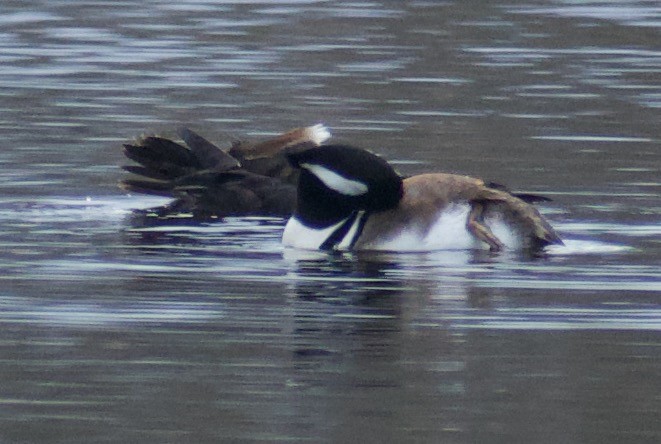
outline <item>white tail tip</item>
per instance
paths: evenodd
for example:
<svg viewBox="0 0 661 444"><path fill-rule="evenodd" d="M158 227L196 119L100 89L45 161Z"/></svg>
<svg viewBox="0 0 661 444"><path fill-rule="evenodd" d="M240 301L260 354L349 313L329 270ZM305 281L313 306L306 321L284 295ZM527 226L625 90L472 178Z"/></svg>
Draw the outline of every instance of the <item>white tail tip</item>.
<svg viewBox="0 0 661 444"><path fill-rule="evenodd" d="M306 128L307 135L309 139L315 143L315 144L320 145L326 141L332 136L329 130L325 125L321 124L317 124Z"/></svg>

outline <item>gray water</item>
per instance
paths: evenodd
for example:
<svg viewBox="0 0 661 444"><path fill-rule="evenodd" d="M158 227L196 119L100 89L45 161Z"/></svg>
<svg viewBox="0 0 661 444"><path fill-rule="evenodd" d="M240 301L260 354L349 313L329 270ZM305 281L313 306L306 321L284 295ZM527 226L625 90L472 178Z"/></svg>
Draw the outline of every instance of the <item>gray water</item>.
<svg viewBox="0 0 661 444"><path fill-rule="evenodd" d="M578 443L661 442L661 416L661 8L657 1L314 1L4 0L0 12L0 442L303 442ZM541 208L567 242L539 258L471 252L333 255L284 250L279 243L283 220L251 218L199 225L184 222L149 226L136 222L131 210L161 204L162 200L124 194L115 184L123 177L121 144L144 132L172 133L184 123L220 144L236 136L264 137L295 126L327 123L337 139L370 148L392 161L403 175L439 170L474 175L554 198Z"/></svg>

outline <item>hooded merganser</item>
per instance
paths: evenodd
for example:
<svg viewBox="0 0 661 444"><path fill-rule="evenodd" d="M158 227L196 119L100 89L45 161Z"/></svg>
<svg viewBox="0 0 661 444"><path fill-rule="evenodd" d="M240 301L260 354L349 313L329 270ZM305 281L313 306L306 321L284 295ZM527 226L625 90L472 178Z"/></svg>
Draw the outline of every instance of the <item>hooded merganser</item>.
<svg viewBox="0 0 661 444"><path fill-rule="evenodd" d="M153 136L140 137L134 144L124 144L124 155L140 165L122 166L125 170L138 176L120 181L120 187L128 191L174 198L168 205L149 211L160 217L168 217L187 213L198 219L232 216L270 216L289 217L295 208L298 171L291 167L284 154L287 149L295 150L318 146L330 137L328 130L322 125L293 129L274 138L255 143L236 140L226 152L189 129L183 128L179 134L186 146L166 138Z"/></svg>
<svg viewBox="0 0 661 444"><path fill-rule="evenodd" d="M126 190L176 198L172 203L156 211L159 217L191 212L197 218L252 215L290 217L283 233L283 245L304 249L420 251L487 247L494 252L504 248L539 249L551 244L562 244L561 239L532 203L549 199L537 195L512 193L502 186L467 176L439 173L402 178L385 160L366 150L344 145L322 145L331 135L322 124L289 131L272 139L257 143L235 142L228 151L224 151L187 128L179 132L187 147L168 139L152 136L140 138L135 144L125 144L125 156L141 165L122 168L141 177L123 180L120 185Z"/></svg>
<svg viewBox="0 0 661 444"><path fill-rule="evenodd" d="M369 151L346 145L326 145L287 153L291 165L300 170L296 209L284 229L283 242L285 246L307 249L358 250L421 251L444 249L466 249L488 246L491 251L498 251L504 248L523 249L539 249L550 244L562 244L561 240L549 224L531 203L545 198L527 194L516 195L495 184L487 184L479 179L459 175L439 173L418 175L407 178L401 178L387 162Z"/></svg>

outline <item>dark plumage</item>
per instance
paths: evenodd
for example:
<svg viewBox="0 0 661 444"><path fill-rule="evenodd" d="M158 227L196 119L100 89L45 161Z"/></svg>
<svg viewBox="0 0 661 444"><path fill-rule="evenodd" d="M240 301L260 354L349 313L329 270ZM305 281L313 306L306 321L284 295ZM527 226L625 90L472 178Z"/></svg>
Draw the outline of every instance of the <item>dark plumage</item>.
<svg viewBox="0 0 661 444"><path fill-rule="evenodd" d="M186 127L179 132L185 145L163 137L151 136L142 137L133 144L124 145L124 155L138 164L122 167L135 176L120 181L120 187L128 191L174 198L173 202L152 212L163 218L188 212L197 218L258 215L288 217L295 208L298 172L291 167L284 154L286 150L292 151L317 146L328 136L325 128L318 126L294 129L274 138L257 143L235 142L228 151L223 150Z"/></svg>
<svg viewBox="0 0 661 444"><path fill-rule="evenodd" d="M325 145L317 147L286 154L293 167L301 169L298 188L296 215L310 226L322 226L329 221L337 221L346 217L358 208L370 211L380 211L396 207L402 194L402 179L385 160L372 154L365 150L345 145ZM308 167L323 166L332 163L335 172L348 177L358 177L362 179L358 186L362 184L367 188L367 192L357 195L349 195L330 189L314 174L309 171Z"/></svg>

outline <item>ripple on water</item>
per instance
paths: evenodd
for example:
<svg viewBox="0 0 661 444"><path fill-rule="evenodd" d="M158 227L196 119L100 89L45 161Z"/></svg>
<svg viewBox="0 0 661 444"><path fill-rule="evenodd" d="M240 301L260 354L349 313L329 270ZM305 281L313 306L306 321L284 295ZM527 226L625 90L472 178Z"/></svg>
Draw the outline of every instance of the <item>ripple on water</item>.
<svg viewBox="0 0 661 444"><path fill-rule="evenodd" d="M634 247L627 245L620 245L590 240L586 240L564 239L564 245L553 245L546 248L548 254L555 255L605 254L614 254L635 251Z"/></svg>
<svg viewBox="0 0 661 444"><path fill-rule="evenodd" d="M147 327L155 325L206 323L223 316L224 312L221 304L208 302L161 300L142 300L120 303L79 302L68 300L43 300L35 298L0 296L0 310L3 325L29 324L41 324L49 326L87 328L109 328L126 326Z"/></svg>
<svg viewBox="0 0 661 444"><path fill-rule="evenodd" d="M657 1L624 1L468 2L455 1L185 0L180 2L132 0L7 0L0 6L0 125L4 145L0 153L0 351L0 442L105 441L131 442L346 441L374 440L374 429L395 442L533 441L553 430L557 442L659 442L658 395L660 308L659 299L658 154L659 62ZM471 251L447 251L415 254L294 252L280 246L281 221L242 219L197 224L185 219L150 225L136 222L131 211L160 205L163 200L117 195L122 141L134 135L191 123L203 134L268 135L310 119L326 121L346 142L370 146L413 173L428 169L415 161L543 192L559 197L552 217L567 244L539 257Z"/></svg>
<svg viewBox="0 0 661 444"><path fill-rule="evenodd" d="M604 20L610 20L630 26L653 27L661 27L661 20L659 20L659 14L661 10L644 4L636 5L635 2L622 2L621 5L614 2L603 2L604 4L596 4L584 5L579 3L574 5L570 4L555 7L515 6L508 6L507 9L514 13L534 15L553 15L565 17L597 19Z"/></svg>
<svg viewBox="0 0 661 444"><path fill-rule="evenodd" d="M150 226L131 226L127 218L134 209L161 204L167 199L123 196L96 198L46 198L27 203L10 199L0 202L0 219L6 227L18 226L19 221L29 221L34 254L26 254L30 244L16 242L6 235L0 240L4 247L17 254L11 266L6 266L7 277L18 285L27 287L46 281L60 285L112 285L141 276L156 280L179 276L183 285L171 294L175 304L150 305L138 296L134 305L107 306L86 298L72 302L37 303L35 298L21 299L6 294L4 309L10 322L52 322L57 325L120 323L211 322L219 315L211 302L188 305L177 303L188 282L218 281L233 286L273 285L290 287L296 295L300 291L352 305L359 294L402 294L411 297L423 288L433 288L432 299L440 301L468 301L473 289L543 292L647 293L661 291L659 271L648 265L618 262L616 256L626 257L637 250L633 245L600 241L605 234L619 233L646 239L659 234L658 225L640 226L621 223L566 222L557 226L565 235L565 246L550 246L545 257L534 261L508 253L493 257L486 252L452 251L417 254L369 253L333 255L323 252L305 252L281 248L280 237L283 223L281 219L255 218L230 218L218 223L199 223L167 221ZM566 329L598 328L657 329L653 306L650 316L643 316L640 308L630 307L615 314L611 306L584 308L578 298L577 305L546 310L505 305L485 316L465 306L454 308L441 306L438 311L424 314L425 322L438 323L450 322L459 328ZM104 240L103 236L119 237L122 242ZM350 311L336 314L350 317L356 314ZM57 257L48 253L52 248Z"/></svg>
<svg viewBox="0 0 661 444"><path fill-rule="evenodd" d="M568 307L545 308L541 307L529 308L510 308L498 310L495 315L481 317L477 316L470 318L456 319L457 326L472 329L519 330L631 330L650 331L661 331L661 310L653 306L632 309L620 307L592 308Z"/></svg>

